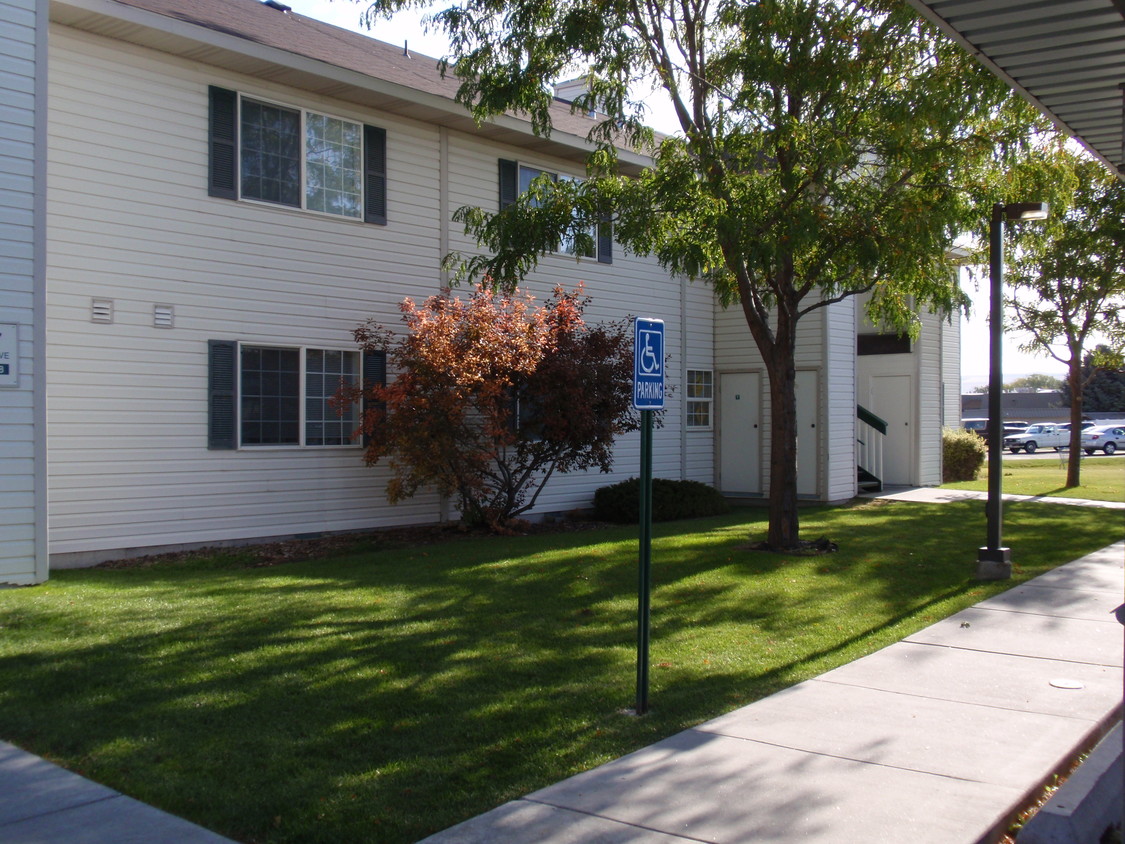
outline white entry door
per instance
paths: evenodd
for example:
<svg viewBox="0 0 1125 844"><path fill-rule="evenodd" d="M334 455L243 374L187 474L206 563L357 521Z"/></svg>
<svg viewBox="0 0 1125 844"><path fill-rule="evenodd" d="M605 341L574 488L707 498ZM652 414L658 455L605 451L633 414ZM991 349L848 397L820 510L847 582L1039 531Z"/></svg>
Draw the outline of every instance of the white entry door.
<svg viewBox="0 0 1125 844"><path fill-rule="evenodd" d="M883 483L893 485L908 485L914 483L913 471L914 453L912 375L888 375L884 376L873 376L871 380L872 412L887 422L887 433L883 448Z"/></svg>
<svg viewBox="0 0 1125 844"><path fill-rule="evenodd" d="M796 374L797 471L797 494L805 496L814 496L818 495L819 441L817 424L818 420L818 372L810 370L798 370Z"/></svg>
<svg viewBox="0 0 1125 844"><path fill-rule="evenodd" d="M760 460L761 388L761 373L721 373L720 378L720 490L726 494L760 494L762 489Z"/></svg>

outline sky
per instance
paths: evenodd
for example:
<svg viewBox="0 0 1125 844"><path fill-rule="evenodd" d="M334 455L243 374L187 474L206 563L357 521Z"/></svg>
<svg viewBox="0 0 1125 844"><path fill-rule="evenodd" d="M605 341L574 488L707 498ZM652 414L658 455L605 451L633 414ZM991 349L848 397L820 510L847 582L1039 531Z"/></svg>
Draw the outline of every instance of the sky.
<svg viewBox="0 0 1125 844"><path fill-rule="evenodd" d="M284 0L296 13L368 35L393 44L405 43L411 51L440 58L446 52L447 40L438 33L427 33L422 22L423 12L412 10L397 13L391 21L379 21L374 29L368 30L360 26L360 17L367 6L367 2L348 0ZM961 350L962 392L969 392L975 387L987 383L989 371L988 287L987 278L975 282L963 274L962 287L974 301L970 316L961 318ZM1046 355L1031 355L1021 352L1018 347L1027 340L1026 335L1010 332L1005 335L1003 354L1003 374L1006 382L1033 374L1044 374L1063 377L1067 371L1064 365ZM648 104L653 108L651 123L656 129L670 133L676 130L668 107L654 100Z"/></svg>

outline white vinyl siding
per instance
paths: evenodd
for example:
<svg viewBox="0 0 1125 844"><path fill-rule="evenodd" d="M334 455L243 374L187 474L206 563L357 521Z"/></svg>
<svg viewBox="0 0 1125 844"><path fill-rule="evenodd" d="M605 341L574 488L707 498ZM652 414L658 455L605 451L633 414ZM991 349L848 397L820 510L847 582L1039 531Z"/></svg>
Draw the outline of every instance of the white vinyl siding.
<svg viewBox="0 0 1125 844"><path fill-rule="evenodd" d="M912 342L910 354L866 355L857 357L857 401L879 416L881 409L872 404L875 378L891 376L909 376L911 380L913 413L909 422L912 460L911 466L894 468L899 476L916 485L941 485L941 428L947 424L959 425L959 328L941 315L922 310L920 314L921 330L917 341ZM856 332L871 332L877 330L865 319L864 310L867 299L861 299L856 306Z"/></svg>
<svg viewBox="0 0 1125 844"><path fill-rule="evenodd" d="M936 486L942 484L942 429L945 424L959 425L959 409L950 417L949 397L951 392L959 401L959 329L939 314L922 312L922 331L918 344L919 357L918 361L919 383L930 387L919 391L919 472L917 483L924 486ZM949 352L950 347L958 353L956 359L951 362Z"/></svg>
<svg viewBox="0 0 1125 844"><path fill-rule="evenodd" d="M208 85L218 85L306 108L326 107L293 91L57 26L52 27L48 313L52 328L48 358L52 437L51 554L63 564L131 549L437 521L437 497L424 494L394 507L385 502L386 469L365 467L356 448L272 449L233 452L207 451L207 339L233 337L257 345L292 345L295 336L312 348L349 348L352 330L367 314L397 325L402 298L439 289L437 129L335 104L330 111L357 122L374 119L388 129L389 194L395 209L391 227L375 226L263 204L227 202L207 196ZM113 324L90 323L91 298L114 300ZM173 305L176 324L170 329L153 326L153 306Z"/></svg>
<svg viewBox="0 0 1125 844"><path fill-rule="evenodd" d="M458 224L440 220L464 204L496 207L498 158L516 159L516 151L464 134L318 97L260 79L244 77L56 25L52 30L51 190L49 288L52 467L51 552L58 565L75 565L137 549L438 521L445 511L437 496L425 493L391 507L385 500L387 469L366 467L357 448L249 448L208 451L208 339L235 338L244 345L347 349L355 326L368 315L401 330L400 302L409 295L418 302L442 289L441 259L446 249L476 251ZM208 195L208 86L386 128L389 224L375 226L258 202L233 202ZM592 323L634 315L637 301L669 325L670 381L676 388L656 443L654 464L660 477L681 476L682 288L652 261L620 254L611 266L556 253L545 257L527 287L543 300L557 283L572 290L582 281L593 300L585 318ZM639 437L622 438L613 471L556 475L539 500L536 513L589 507L597 487L636 475L639 468ZM113 323L91 323L90 304L95 297L114 300ZM156 328L152 322L155 303L175 309L174 328ZM710 324L692 320L702 333L691 348L711 348ZM532 157L530 165L565 174L570 165Z"/></svg>
<svg viewBox="0 0 1125 844"><path fill-rule="evenodd" d="M824 430L822 445L822 460L826 468L822 482L822 495L824 500L832 502L850 499L857 493L856 436L857 424L856 409L855 296L826 307L824 312L825 332L823 393L824 407L822 414Z"/></svg>
<svg viewBox="0 0 1125 844"><path fill-rule="evenodd" d="M691 282L682 278L680 286L681 318L681 357L684 368L712 370L713 389L717 389L717 375L714 371L714 339L713 320L714 294L711 287L701 282ZM684 425L681 436L680 478L714 485L717 481L715 463L716 445L715 406L712 402L712 428L708 430L689 429Z"/></svg>
<svg viewBox="0 0 1125 844"><path fill-rule="evenodd" d="M795 361L797 370L816 374L818 411L815 461L818 477L817 486L822 496L826 489L838 489L842 482L837 476L839 472L836 462L828 459L826 449L831 445L838 445L843 425L851 424L841 420L827 420L825 399L829 397L838 404L838 389L836 385L826 386L825 357L831 347L826 325L828 319L825 309L819 309L798 321ZM724 310L717 302L714 310L715 328L715 369L717 378L724 372L760 372L762 387L762 433L761 490L769 490L770 405L768 376L742 312L738 305ZM849 458L852 462L851 474L854 478L854 449L849 443ZM833 368L829 373L839 375Z"/></svg>
<svg viewBox="0 0 1125 844"><path fill-rule="evenodd" d="M15 384L0 387L0 534L0 584L32 584L46 579L46 466L44 408L42 283L44 230L42 214L43 146L45 115L46 2L31 0L0 0L0 87L3 91L4 112L0 154L0 235L0 323L15 326L14 358L6 362L19 375Z"/></svg>

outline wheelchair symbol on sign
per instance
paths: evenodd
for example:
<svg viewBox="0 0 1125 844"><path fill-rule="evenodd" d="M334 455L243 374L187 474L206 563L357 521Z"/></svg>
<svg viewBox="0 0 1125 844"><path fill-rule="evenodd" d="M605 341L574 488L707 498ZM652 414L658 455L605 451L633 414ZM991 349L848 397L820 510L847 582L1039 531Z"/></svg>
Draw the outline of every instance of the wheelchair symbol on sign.
<svg viewBox="0 0 1125 844"><path fill-rule="evenodd" d="M639 353L638 365L642 374L649 375L659 375L661 370L661 362L657 352L653 347L654 339L658 348L661 340L659 332L641 330L640 334L642 335L643 345Z"/></svg>

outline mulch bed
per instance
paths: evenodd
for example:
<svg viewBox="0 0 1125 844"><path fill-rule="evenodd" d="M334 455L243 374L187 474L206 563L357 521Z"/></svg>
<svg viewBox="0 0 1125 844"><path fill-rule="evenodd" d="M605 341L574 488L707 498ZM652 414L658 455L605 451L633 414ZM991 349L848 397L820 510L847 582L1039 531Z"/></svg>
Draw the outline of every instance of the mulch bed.
<svg viewBox="0 0 1125 844"><path fill-rule="evenodd" d="M221 554L245 559L245 567L264 567L342 554L358 548L398 548L424 546L492 535L489 531L466 529L456 523L446 523L333 534L235 546L213 546L106 561L99 564L95 568L115 569L152 567L157 565L181 563ZM505 529L504 535L521 535L567 533L610 527L610 523L577 518L534 523L518 520Z"/></svg>

